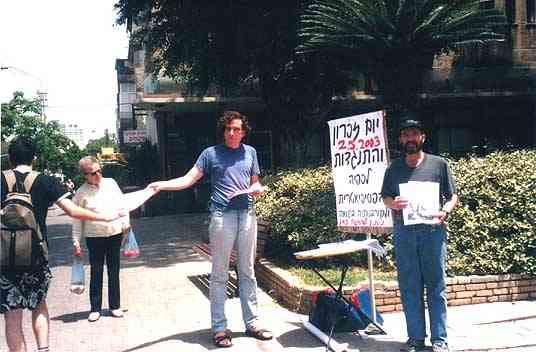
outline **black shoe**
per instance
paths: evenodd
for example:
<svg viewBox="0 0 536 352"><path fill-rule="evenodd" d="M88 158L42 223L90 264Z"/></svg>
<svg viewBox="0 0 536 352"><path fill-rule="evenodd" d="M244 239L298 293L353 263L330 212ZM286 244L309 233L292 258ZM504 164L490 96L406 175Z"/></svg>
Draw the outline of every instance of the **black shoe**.
<svg viewBox="0 0 536 352"><path fill-rule="evenodd" d="M406 343L406 347L401 349L401 351L406 352L417 352L424 351L425 349L425 345L424 340L419 340L411 338L409 338Z"/></svg>

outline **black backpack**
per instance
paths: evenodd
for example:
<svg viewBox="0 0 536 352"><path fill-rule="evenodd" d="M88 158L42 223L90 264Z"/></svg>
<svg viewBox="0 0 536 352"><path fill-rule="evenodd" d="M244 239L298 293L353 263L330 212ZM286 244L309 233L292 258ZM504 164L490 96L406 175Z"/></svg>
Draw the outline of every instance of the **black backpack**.
<svg viewBox="0 0 536 352"><path fill-rule="evenodd" d="M12 170L8 170L3 172L7 185L7 195L2 207L1 213L0 244L0 271L5 273L16 272L30 272L34 269L38 268L48 261L48 250L47 245L42 236L35 214L30 192L38 173L33 171L27 174L25 178L19 176Z"/></svg>
<svg viewBox="0 0 536 352"><path fill-rule="evenodd" d="M315 304L309 315L309 322L328 335L332 333L332 327L334 332L353 332L365 329L368 324L368 319L359 309L347 303L341 298L337 297L334 292L324 291L318 293Z"/></svg>

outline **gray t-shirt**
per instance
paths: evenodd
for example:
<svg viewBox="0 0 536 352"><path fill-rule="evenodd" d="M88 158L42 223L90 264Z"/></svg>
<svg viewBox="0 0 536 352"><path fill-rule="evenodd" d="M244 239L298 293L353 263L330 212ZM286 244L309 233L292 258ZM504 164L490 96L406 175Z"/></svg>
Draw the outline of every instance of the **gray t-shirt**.
<svg viewBox="0 0 536 352"><path fill-rule="evenodd" d="M229 148L223 144L219 144L205 149L201 154L195 164L196 167L202 171L204 175L209 175L211 182L211 211L218 210L223 211L229 209L251 209L254 203L252 195L240 195L230 199L230 197L234 192L247 189L250 185L252 176L258 176L260 173L256 150L251 146L242 143L239 148L235 149Z"/></svg>
<svg viewBox="0 0 536 352"><path fill-rule="evenodd" d="M391 165L387 168L383 181L381 192L382 197L395 197L400 195L399 185L409 181L434 182L439 183L439 201L441 205L452 198L452 195L456 193L456 185L449 167L445 159L440 157L425 153L425 157L421 164L414 168L409 167L406 163L404 158L399 158L393 161ZM394 220L397 222L401 221L401 211L392 210Z"/></svg>

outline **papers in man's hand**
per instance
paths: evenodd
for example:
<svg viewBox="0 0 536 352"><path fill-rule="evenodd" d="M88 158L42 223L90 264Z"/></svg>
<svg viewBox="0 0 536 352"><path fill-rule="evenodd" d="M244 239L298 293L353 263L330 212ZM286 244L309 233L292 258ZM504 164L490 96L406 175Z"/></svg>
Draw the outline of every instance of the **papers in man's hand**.
<svg viewBox="0 0 536 352"><path fill-rule="evenodd" d="M259 182L255 182L257 183L252 184L248 189L242 190L237 191L230 195L229 199L231 199L239 195L245 194L249 194L259 192L264 192L268 190L269 189L265 186L262 186Z"/></svg>
<svg viewBox="0 0 536 352"><path fill-rule="evenodd" d="M122 200L124 209L129 212L134 210L139 207L155 194L157 192L151 188L146 188L139 191L123 194L123 198Z"/></svg>
<svg viewBox="0 0 536 352"><path fill-rule="evenodd" d="M408 206L402 210L404 225L423 224L436 224L440 221L437 216L440 208L439 199L439 183L433 182L423 182L412 181L403 184L399 184L400 196L408 200Z"/></svg>

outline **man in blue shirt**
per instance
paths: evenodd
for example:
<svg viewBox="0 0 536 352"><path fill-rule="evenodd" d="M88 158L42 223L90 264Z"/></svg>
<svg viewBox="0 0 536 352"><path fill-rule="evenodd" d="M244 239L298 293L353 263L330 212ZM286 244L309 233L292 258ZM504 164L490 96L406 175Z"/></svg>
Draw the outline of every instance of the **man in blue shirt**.
<svg viewBox="0 0 536 352"><path fill-rule="evenodd" d="M233 246L236 240L238 255L238 275L241 305L247 335L263 340L271 339L273 335L268 330L260 328L258 323L256 289L257 285L254 270L254 262L256 253L257 225L254 203L254 197L262 193L263 189L259 181L259 166L255 149L241 142L250 130L246 117L238 112L226 111L218 122L218 130L223 137L224 143L204 149L192 169L185 176L165 181L154 182L148 185L156 191L173 191L185 189L193 185L205 175L209 175L211 180L211 218L209 228L209 234L212 259L212 268L210 284L211 319L214 344L218 347L232 347L231 333L227 328L227 321L224 310L229 261Z"/></svg>

